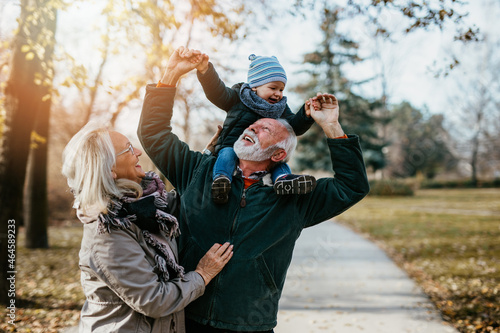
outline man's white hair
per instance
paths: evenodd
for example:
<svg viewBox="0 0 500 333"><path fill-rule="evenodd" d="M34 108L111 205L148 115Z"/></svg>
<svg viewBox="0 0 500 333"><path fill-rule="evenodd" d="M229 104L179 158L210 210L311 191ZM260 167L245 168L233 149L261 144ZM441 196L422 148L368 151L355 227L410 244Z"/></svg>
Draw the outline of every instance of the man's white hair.
<svg viewBox="0 0 500 333"><path fill-rule="evenodd" d="M272 147L276 147L276 149L283 148L287 154L286 158L278 163L287 163L290 159L296 148L297 142L297 138L295 133L291 125L284 119L279 118L281 119L277 119L277 121L284 125L288 133L288 137L283 140L279 142L272 146Z"/></svg>
<svg viewBox="0 0 500 333"><path fill-rule="evenodd" d="M67 178L67 182L75 198L75 205L85 210L91 206L96 207L100 212L107 213L106 209L108 202L111 197L121 197L127 193L132 193L138 196L142 195L142 190L139 184L127 179L120 179L115 181L112 174L112 170L116 162L116 153L108 129L93 123L89 123L76 133L66 146L63 152L63 159L62 174Z"/></svg>

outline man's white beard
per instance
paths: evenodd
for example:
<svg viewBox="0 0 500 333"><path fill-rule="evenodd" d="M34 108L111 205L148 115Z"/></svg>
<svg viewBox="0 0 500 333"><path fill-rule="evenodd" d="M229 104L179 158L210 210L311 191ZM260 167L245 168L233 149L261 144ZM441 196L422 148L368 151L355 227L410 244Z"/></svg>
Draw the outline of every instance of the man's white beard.
<svg viewBox="0 0 500 333"><path fill-rule="evenodd" d="M262 148L257 136L251 131L245 130L243 133L234 144L233 148L238 158L241 160L260 162L270 159L277 147L271 146L265 149ZM249 136L253 139L255 143L250 146L246 146L244 140L242 140L245 135Z"/></svg>

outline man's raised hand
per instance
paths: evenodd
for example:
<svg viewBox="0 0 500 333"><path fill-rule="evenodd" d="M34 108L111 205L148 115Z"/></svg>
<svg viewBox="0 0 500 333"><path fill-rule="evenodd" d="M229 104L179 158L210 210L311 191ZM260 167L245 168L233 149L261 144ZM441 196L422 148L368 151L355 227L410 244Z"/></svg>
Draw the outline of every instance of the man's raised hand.
<svg viewBox="0 0 500 333"><path fill-rule="evenodd" d="M182 46L175 50L169 59L166 70L161 81L161 83L169 85L175 85L181 76L196 68L204 59L204 55L200 51L194 50L189 49Z"/></svg>
<svg viewBox="0 0 500 333"><path fill-rule="evenodd" d="M205 54L198 50L190 49L182 47L179 54L182 58L189 60L191 63L196 64L195 68L203 74L207 71L208 67L209 57L207 54Z"/></svg>
<svg viewBox="0 0 500 333"><path fill-rule="evenodd" d="M309 99L306 103L306 114L309 113L316 123L321 126L328 138L342 137L344 133L339 122L339 106L338 101L334 95L318 93L315 97Z"/></svg>

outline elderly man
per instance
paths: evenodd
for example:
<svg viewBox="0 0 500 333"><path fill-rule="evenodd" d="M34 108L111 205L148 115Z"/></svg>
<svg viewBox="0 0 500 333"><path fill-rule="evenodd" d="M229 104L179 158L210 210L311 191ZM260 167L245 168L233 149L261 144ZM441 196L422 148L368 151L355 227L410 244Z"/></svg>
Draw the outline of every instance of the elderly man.
<svg viewBox="0 0 500 333"><path fill-rule="evenodd" d="M239 158L228 203L224 205L215 205L211 199L212 171L216 157L193 151L172 132L171 121L175 89L179 77L196 67L199 58L190 56L189 51L179 49L171 56L162 80L156 85L148 85L138 131L143 147L159 169L177 189L181 196L181 222L180 255L182 265L188 270L194 269L198 261L214 242L223 243L227 241L234 244L234 255L231 261L207 288L204 295L190 305L186 310L188 332L272 332L276 324L278 305L295 243L303 228L310 227L327 220L345 211L363 198L370 190L357 136L346 136L338 122L339 110L337 101L333 95L325 94L317 96L318 111L312 107L313 99L309 100L308 106L310 114L326 135L333 164L334 177L319 179L315 190L304 196L279 196L275 194L269 176L269 171L273 164L282 162L294 149L296 137L286 123L266 118L258 120L244 132L234 146Z"/></svg>

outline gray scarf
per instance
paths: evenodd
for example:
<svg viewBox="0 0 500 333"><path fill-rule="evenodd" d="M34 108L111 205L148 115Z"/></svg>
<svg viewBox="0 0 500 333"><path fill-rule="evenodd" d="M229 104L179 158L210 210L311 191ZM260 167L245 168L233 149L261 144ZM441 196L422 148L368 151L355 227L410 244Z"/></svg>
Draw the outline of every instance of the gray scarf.
<svg viewBox="0 0 500 333"><path fill-rule="evenodd" d="M240 98L243 104L249 108L256 113L265 118L271 118L276 119L280 118L283 113L285 109L287 100L286 95L277 103L271 104L257 95L250 87L248 83L246 83L241 86L240 93Z"/></svg>
<svg viewBox="0 0 500 333"><path fill-rule="evenodd" d="M146 242L154 248L156 252L155 260L158 271L159 278L163 281L169 281L171 272L177 277L184 277L184 268L176 263L175 259L166 248L166 245L156 240L151 234L161 232L171 239L178 236L180 234L178 222L175 216L170 214L174 208L169 206L168 202L169 200L164 184L156 174L152 172L147 172L145 177L141 184L144 192L142 197L137 199L131 197L125 196L121 198L111 198L107 206L108 214L99 214L98 219L99 226L98 229L99 233L109 233L113 229L129 229L132 223L136 224L141 230Z"/></svg>

